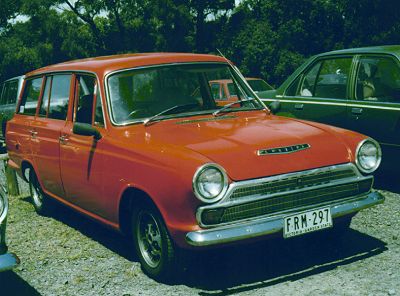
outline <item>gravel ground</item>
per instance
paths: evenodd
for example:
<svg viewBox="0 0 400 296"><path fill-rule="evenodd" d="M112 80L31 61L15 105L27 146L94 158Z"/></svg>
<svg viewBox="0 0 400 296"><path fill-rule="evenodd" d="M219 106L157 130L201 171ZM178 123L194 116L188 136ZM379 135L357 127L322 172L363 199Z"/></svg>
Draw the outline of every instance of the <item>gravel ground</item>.
<svg viewBox="0 0 400 296"><path fill-rule="evenodd" d="M10 207L7 232L10 251L17 253L21 260L21 265L12 271L0 273L0 295L164 295L228 295L232 294L251 295L400 295L400 189L390 183L381 181L377 185L386 198L385 204L361 212L353 220L350 231L340 239L328 239L324 236L314 235L287 240L275 239L256 243L191 254L184 270L175 284L158 283L144 275L128 241L118 234L72 211L61 206L56 207L51 217L41 217L36 215L28 197L26 187L22 188L22 197L10 197Z"/></svg>

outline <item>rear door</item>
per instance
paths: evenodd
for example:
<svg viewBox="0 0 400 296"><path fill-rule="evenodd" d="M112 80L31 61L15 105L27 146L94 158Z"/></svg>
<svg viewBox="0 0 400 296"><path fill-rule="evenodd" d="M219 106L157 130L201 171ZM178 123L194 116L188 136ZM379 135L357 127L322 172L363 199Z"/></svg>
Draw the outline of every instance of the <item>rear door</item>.
<svg viewBox="0 0 400 296"><path fill-rule="evenodd" d="M40 179L44 188L50 193L63 198L65 195L61 179L60 164L60 140L61 130L66 124L70 95L72 74L52 74L45 77L44 88L42 98L40 102L36 119L31 122L31 130L33 134L31 141L33 157L35 164L36 172Z"/></svg>
<svg viewBox="0 0 400 296"><path fill-rule="evenodd" d="M350 89L350 74L352 70L352 64L353 56L335 56L321 58L316 60L299 75L288 87L283 95L279 100L281 103L281 109L278 115L304 119L320 122L341 127L345 127L347 123L347 111L346 107Z"/></svg>
<svg viewBox="0 0 400 296"><path fill-rule="evenodd" d="M364 55L357 58L356 76L353 97L348 107L348 116L349 128L372 137L383 145L396 146L400 146L400 66L396 58L388 55Z"/></svg>

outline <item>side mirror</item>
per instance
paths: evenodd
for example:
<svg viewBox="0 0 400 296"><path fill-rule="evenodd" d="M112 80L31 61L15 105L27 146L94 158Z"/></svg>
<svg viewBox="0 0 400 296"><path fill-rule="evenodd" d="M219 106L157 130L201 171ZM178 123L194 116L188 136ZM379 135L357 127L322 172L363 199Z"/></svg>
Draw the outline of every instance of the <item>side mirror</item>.
<svg viewBox="0 0 400 296"><path fill-rule="evenodd" d="M88 136L92 136L97 140L101 139L102 137L100 133L96 128L89 124L85 123L83 123L75 122L73 126L73 133L74 133L78 135Z"/></svg>
<svg viewBox="0 0 400 296"><path fill-rule="evenodd" d="M272 102L268 105L268 107L270 110L272 114L276 114L280 109L281 105L280 106L280 101L277 100Z"/></svg>

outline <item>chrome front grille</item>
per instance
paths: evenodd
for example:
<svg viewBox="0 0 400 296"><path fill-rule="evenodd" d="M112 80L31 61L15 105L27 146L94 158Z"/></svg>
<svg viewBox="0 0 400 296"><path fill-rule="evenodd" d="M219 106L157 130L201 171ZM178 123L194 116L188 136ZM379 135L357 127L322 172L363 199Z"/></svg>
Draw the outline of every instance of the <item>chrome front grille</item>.
<svg viewBox="0 0 400 296"><path fill-rule="evenodd" d="M261 179L244 181L231 184L226 196L221 202L200 208L197 214L200 225L205 226L212 226L225 224L246 219L256 218L262 216L295 211L312 207L315 205L323 205L337 203L350 197L370 192L372 186L373 178L362 176L353 164L346 164L275 176Z"/></svg>
<svg viewBox="0 0 400 296"><path fill-rule="evenodd" d="M327 184L340 180L357 176L355 172L352 168L347 168L339 171L328 170L326 171L315 171L307 174L290 176L274 180L266 181L258 184L242 187L235 188L232 193L229 199L233 200L254 195L270 195L281 192L285 192Z"/></svg>
<svg viewBox="0 0 400 296"><path fill-rule="evenodd" d="M226 208L221 218L220 223L232 222L233 221L285 211L292 209L310 206L310 205L326 203L339 200L348 197L357 195L361 193L369 191L368 186L369 185L361 187L358 183L351 183L342 185L330 187L279 196L272 198L243 204ZM365 190L360 190L360 187Z"/></svg>

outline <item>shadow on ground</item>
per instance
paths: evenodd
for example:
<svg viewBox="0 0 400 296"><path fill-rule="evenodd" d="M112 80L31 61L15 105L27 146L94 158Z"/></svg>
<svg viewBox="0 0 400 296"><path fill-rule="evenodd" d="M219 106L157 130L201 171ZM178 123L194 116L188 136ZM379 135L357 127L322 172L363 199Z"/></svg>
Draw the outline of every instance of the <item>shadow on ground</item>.
<svg viewBox="0 0 400 296"><path fill-rule="evenodd" d="M314 234L287 240L279 239L273 239L255 244L238 246L205 252L192 256L192 264L186 274L183 284L204 290L199 295L227 295L270 286L287 281L293 281L334 269L342 265L346 265L381 253L387 250L385 242L351 229L341 237L329 237L328 235Z"/></svg>
<svg viewBox="0 0 400 296"><path fill-rule="evenodd" d="M392 170L380 170L375 176L374 188L382 190L385 190L400 194L400 180L399 173Z"/></svg>
<svg viewBox="0 0 400 296"><path fill-rule="evenodd" d="M0 295L9 296L32 296L41 295L32 287L15 273L12 271L0 272Z"/></svg>
<svg viewBox="0 0 400 296"><path fill-rule="evenodd" d="M330 233L316 233L286 240L279 237L255 243L238 245L204 251L186 253L180 266L186 269L179 273L179 278L174 284L184 285L203 290L200 295L229 295L235 293L274 285L282 282L293 281L330 270L382 253L387 249L385 243L375 238L351 229L339 236L334 236ZM121 235L63 206L56 205L53 217L98 242L109 249L131 261L139 261L132 251L133 247L129 240Z"/></svg>
<svg viewBox="0 0 400 296"><path fill-rule="evenodd" d="M138 260L133 251L134 246L127 237L125 237L121 234L98 223L85 216L80 214L69 208L51 200L51 208L52 208L50 217L55 219L63 223L96 241L112 251L118 254L128 260L133 261L138 261ZM31 197L24 197L23 201L31 203Z"/></svg>

